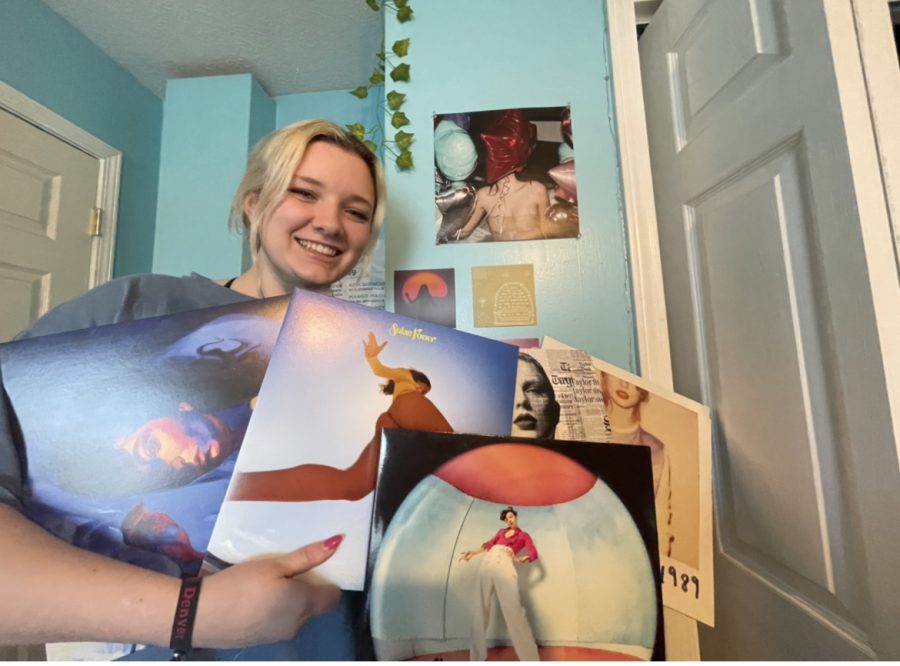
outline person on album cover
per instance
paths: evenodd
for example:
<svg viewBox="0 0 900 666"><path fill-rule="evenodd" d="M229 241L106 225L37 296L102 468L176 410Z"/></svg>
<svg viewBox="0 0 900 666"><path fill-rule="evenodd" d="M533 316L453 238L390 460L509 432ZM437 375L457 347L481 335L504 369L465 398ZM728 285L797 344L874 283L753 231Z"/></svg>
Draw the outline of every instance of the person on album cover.
<svg viewBox="0 0 900 666"><path fill-rule="evenodd" d="M493 594L497 596L516 654L521 661L540 661L538 649L519 594L518 577L514 563L528 564L538 560L538 553L530 535L519 528L516 510L511 505L501 511L500 518L507 526L501 529L478 550L463 551L460 560L466 562L478 555L487 553L479 568L474 612L472 618L472 628L470 654L470 661L483 661L487 659L486 633ZM525 554L519 555L524 550Z"/></svg>
<svg viewBox="0 0 900 666"><path fill-rule="evenodd" d="M226 500L243 501L278 501L359 500L374 490L382 429L387 428L399 428L411 430L435 432L453 432L453 428L441 412L425 395L431 390L430 380L423 372L408 368L395 368L384 366L378 357L387 345L386 341L379 344L372 331L363 343L365 358L375 375L388 381L381 385L382 393L392 396L391 406L377 418L373 437L350 467L343 469L317 464L304 464L285 469L236 473Z"/></svg>
<svg viewBox="0 0 900 666"><path fill-rule="evenodd" d="M539 439L553 439L560 417L560 405L556 399L553 387L545 371L535 358L520 350L518 358L517 382L514 403L513 421L511 435Z"/></svg>
<svg viewBox="0 0 900 666"><path fill-rule="evenodd" d="M622 379L601 371L601 387L603 399L609 418L613 442L646 446L650 448L653 473L653 484L657 507L657 518L659 533L661 554L671 556L675 537L671 530L673 516L672 512L671 467L665 445L660 439L643 429L641 425L641 405L649 400L650 392Z"/></svg>
<svg viewBox="0 0 900 666"><path fill-rule="evenodd" d="M112 429L100 419L86 435L92 446L33 449L29 464L32 471L31 490L24 503L25 514L54 534L64 536L75 545L176 576L196 575L252 411L251 407L279 329L279 320L247 314L228 314L191 329L193 322L184 322L180 338L160 349L146 352L155 365L159 394L135 403L130 395L110 396L107 402L123 422L145 420L126 435L113 438L119 424ZM208 394L199 388L230 372L239 373L241 379Z"/></svg>

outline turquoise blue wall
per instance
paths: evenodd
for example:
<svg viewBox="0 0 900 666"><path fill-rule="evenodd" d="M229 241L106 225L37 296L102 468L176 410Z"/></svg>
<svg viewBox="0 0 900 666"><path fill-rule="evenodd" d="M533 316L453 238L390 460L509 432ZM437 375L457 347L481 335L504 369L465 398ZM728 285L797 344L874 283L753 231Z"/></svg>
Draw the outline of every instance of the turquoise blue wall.
<svg viewBox="0 0 900 666"><path fill-rule="evenodd" d="M244 172L250 150L256 141L274 128L275 104L250 74L169 80L167 84L162 133L158 200L153 270L158 273L181 275L195 271L213 278L226 278L241 274L245 262L243 236L227 229L231 200Z"/></svg>
<svg viewBox="0 0 900 666"><path fill-rule="evenodd" d="M162 112L163 102L111 60L68 23L38 0L3 0L0 4L0 79L14 88L122 152L122 175L114 273L118 275L150 271L152 266Z"/></svg>
<svg viewBox="0 0 900 666"><path fill-rule="evenodd" d="M380 86L372 89L369 97L361 100L349 94L349 90L328 91L276 96L276 126L281 127L296 121L313 118L320 118L332 121L342 126L358 122L373 128L377 123L379 111L378 104L383 94L383 90Z"/></svg>
<svg viewBox="0 0 900 666"><path fill-rule="evenodd" d="M608 86L609 60L604 3L593 0L490 0L455 0L451 2L414 2L415 19L400 25L389 12L386 18L386 46L401 38L410 38L411 82L386 86L409 95L403 109L413 122L407 129L416 135L413 151L416 170L410 174L388 167L389 203L387 227L388 308L393 307L392 274L393 269L456 268L457 328L499 339L552 336L631 370L637 367L626 235L622 206L612 101ZM490 243L470 245L434 245L433 114L519 107L563 106L571 104L577 167L581 238L531 242ZM471 269L475 265L534 264L539 325L533 327L473 328Z"/></svg>

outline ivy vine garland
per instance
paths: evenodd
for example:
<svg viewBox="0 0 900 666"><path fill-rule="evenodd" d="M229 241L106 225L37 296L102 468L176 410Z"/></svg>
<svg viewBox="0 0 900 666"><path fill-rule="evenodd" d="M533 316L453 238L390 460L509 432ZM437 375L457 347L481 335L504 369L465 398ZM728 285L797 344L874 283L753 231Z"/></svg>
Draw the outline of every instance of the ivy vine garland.
<svg viewBox="0 0 900 666"><path fill-rule="evenodd" d="M401 108L406 100L405 94L392 89L386 93L387 105L391 112L391 125L397 130L392 141L385 137L384 144L385 150L389 152L400 170L410 170L414 167L412 154L410 148L414 140L414 134L401 129L411 122ZM367 98L371 87L384 83L386 71L390 67L389 76L393 82L408 82L410 78L410 64L405 62L394 62L384 50L377 54L379 64L374 69L369 79L369 85L358 87L349 93L360 99ZM413 11L409 4L409 0L383 0L384 7L393 10L399 23L405 23L413 18ZM372 139L379 127L367 128L361 123L353 123L346 126L350 132L365 143L374 153L377 149L377 144ZM408 38L395 41L390 52L400 61L408 55L410 42ZM380 11L378 0L366 0L366 4L374 11Z"/></svg>

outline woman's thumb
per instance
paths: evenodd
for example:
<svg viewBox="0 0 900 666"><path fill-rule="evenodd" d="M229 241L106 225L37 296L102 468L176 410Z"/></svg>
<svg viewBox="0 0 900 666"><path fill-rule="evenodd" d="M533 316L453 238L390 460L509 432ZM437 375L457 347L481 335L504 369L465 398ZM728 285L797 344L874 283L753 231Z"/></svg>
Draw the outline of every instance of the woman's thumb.
<svg viewBox="0 0 900 666"><path fill-rule="evenodd" d="M277 559L284 572L285 577L293 577L303 573L328 560L339 547L345 536L344 534L338 534L321 541L312 543L285 554Z"/></svg>

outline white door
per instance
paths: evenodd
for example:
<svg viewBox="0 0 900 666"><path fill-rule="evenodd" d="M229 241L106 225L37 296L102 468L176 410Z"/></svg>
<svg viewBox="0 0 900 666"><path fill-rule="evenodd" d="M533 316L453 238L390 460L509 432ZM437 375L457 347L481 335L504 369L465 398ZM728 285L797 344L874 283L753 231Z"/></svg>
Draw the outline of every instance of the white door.
<svg viewBox="0 0 900 666"><path fill-rule="evenodd" d="M845 0L665 0L640 40L640 54L658 220L675 389L711 406L714 429L716 538L716 627L699 631L703 659L811 659L900 658L900 467L898 463L900 343L900 290L862 78L850 3Z"/></svg>
<svg viewBox="0 0 900 666"><path fill-rule="evenodd" d="M0 342L6 341L52 307L88 290L94 241L89 228L92 209L96 206L100 163L93 157L5 111L0 110L0 314Z"/></svg>

